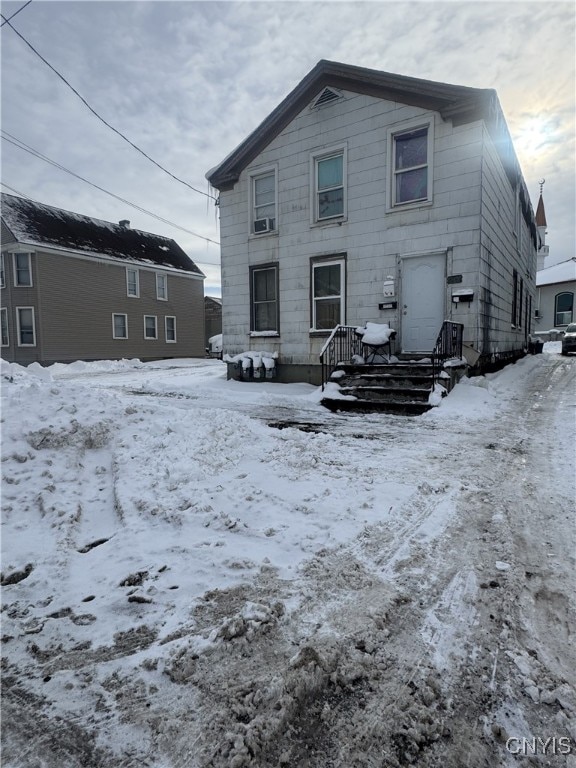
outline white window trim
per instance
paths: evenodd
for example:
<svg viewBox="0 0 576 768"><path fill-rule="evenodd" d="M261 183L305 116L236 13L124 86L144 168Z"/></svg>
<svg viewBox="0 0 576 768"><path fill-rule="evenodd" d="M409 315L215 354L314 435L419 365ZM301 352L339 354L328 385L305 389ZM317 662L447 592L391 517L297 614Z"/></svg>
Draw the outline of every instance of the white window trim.
<svg viewBox="0 0 576 768"><path fill-rule="evenodd" d="M411 119L388 128L387 134L388 170L388 197L386 207L387 212L411 209L431 205L433 201L434 151L434 115ZM395 198L396 193L395 152L395 137L420 129L428 129L427 140L427 197L419 200L396 203Z"/></svg>
<svg viewBox="0 0 576 768"><path fill-rule="evenodd" d="M29 288L33 287L33 277L32 273L31 252L15 252L12 254L13 258L13 277L14 287L22 287ZM28 257L28 269L30 278L30 282L27 284L21 284L17 282L18 275L17 268L16 260L17 256L22 256L24 255Z"/></svg>
<svg viewBox="0 0 576 768"><path fill-rule="evenodd" d="M317 299L314 294L314 270L319 267L331 266L336 264L340 265L340 313L339 324L345 324L346 290L346 260L343 258L320 260L312 262L312 283L311 287L312 305L312 323L311 332L323 332L328 333L333 329L320 329L316 327L316 301L322 301L322 298ZM327 299L335 297L324 297Z"/></svg>
<svg viewBox="0 0 576 768"><path fill-rule="evenodd" d="M260 168L252 169L248 172L249 193L248 198L249 208L248 212L249 230L250 238L259 239L268 235L278 235L278 170L277 165L268 165ZM275 208L275 224L274 229L261 233L254 232L255 210L255 200L254 187L255 179L274 173L274 190L275 198L274 202Z"/></svg>
<svg viewBox="0 0 576 768"><path fill-rule="evenodd" d="M18 347L36 347L36 339L35 316L35 311L33 306L19 306L15 308L16 313L17 335L17 343ZM33 343L29 344L25 344L21 342L21 335L20 312L22 310L32 310L32 323L33 339Z"/></svg>
<svg viewBox="0 0 576 768"><path fill-rule="evenodd" d="M139 269L131 267L126 267L126 284L127 296L130 298L139 298L140 296L139 273ZM129 276L130 271L136 273L136 293L130 293Z"/></svg>
<svg viewBox="0 0 576 768"><path fill-rule="evenodd" d="M128 315L125 313L113 312L111 318L112 316L112 325L113 339L124 340L128 339ZM117 336L115 332L115 324L114 320L116 316L123 316L125 319L126 336Z"/></svg>
<svg viewBox="0 0 576 768"><path fill-rule="evenodd" d="M10 336L8 320L8 310L5 306L0 309L0 315L5 316L6 338L6 343L0 342L0 346L4 347L8 347L10 344ZM0 341L1 342L1 337Z"/></svg>
<svg viewBox="0 0 576 768"><path fill-rule="evenodd" d="M168 301L168 286L167 275L163 273L159 273L155 273L156 289L156 296L157 300L164 301ZM163 278L164 282L165 290L165 296L159 296L159 278Z"/></svg>
<svg viewBox="0 0 576 768"><path fill-rule="evenodd" d="M5 288L6 284L5 273L5 266L4 253L1 253L0 256L1 261L0 268L0 288Z"/></svg>
<svg viewBox="0 0 576 768"><path fill-rule="evenodd" d="M158 340L158 324L156 315L143 315L143 324L144 340ZM146 332L146 318L153 318L155 325L155 336L148 336Z"/></svg>
<svg viewBox="0 0 576 768"><path fill-rule="evenodd" d="M165 324L164 322L165 330L165 339L166 343L177 343L177 333L176 320L176 316L165 316ZM169 339L168 336L167 327L169 318L174 321L174 339Z"/></svg>
<svg viewBox="0 0 576 768"><path fill-rule="evenodd" d="M347 220L347 204L348 200L347 187L347 144L345 143L315 151L310 156L310 221L312 226L323 226L341 222ZM342 180L343 186L343 213L329 217L319 218L319 212L317 206L318 197L317 190L317 162L342 153L343 159Z"/></svg>

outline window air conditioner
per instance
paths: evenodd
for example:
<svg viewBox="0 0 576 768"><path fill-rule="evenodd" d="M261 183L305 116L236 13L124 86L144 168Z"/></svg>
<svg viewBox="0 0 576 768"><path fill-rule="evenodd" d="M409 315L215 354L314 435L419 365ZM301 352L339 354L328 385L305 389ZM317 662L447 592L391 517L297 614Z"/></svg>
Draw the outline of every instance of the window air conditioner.
<svg viewBox="0 0 576 768"><path fill-rule="evenodd" d="M262 218L254 221L254 234L264 233L272 230L274 225L274 220L270 218Z"/></svg>

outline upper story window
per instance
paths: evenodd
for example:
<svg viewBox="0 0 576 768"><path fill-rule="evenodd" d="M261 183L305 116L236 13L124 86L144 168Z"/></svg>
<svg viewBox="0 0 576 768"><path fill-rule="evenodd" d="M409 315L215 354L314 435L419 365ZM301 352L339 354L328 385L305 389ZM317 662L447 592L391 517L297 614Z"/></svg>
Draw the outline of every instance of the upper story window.
<svg viewBox="0 0 576 768"><path fill-rule="evenodd" d="M144 316L144 339L157 339L158 336L157 331L157 316Z"/></svg>
<svg viewBox="0 0 576 768"><path fill-rule="evenodd" d="M14 269L14 285L18 287L32 287L31 253L13 253Z"/></svg>
<svg viewBox="0 0 576 768"><path fill-rule="evenodd" d="M278 264L252 267L250 272L251 284L250 288L251 302L251 332L264 332L268 331L279 332L278 272Z"/></svg>
<svg viewBox="0 0 576 768"><path fill-rule="evenodd" d="M314 202L314 221L318 222L331 219L344 218L346 211L346 150L342 148L319 155L313 156Z"/></svg>
<svg viewBox="0 0 576 768"><path fill-rule="evenodd" d="M275 169L271 169L251 176L251 230L253 234L261 234L276 230L276 200L277 196L276 173Z"/></svg>
<svg viewBox="0 0 576 768"><path fill-rule="evenodd" d="M332 330L336 325L345 323L345 259L327 260L312 262L312 330Z"/></svg>
<svg viewBox="0 0 576 768"><path fill-rule="evenodd" d="M395 131L390 132L390 146L392 175L391 184L391 201L392 207L431 200L431 181L432 123L425 126L419 126L409 130Z"/></svg>
<svg viewBox="0 0 576 768"><path fill-rule="evenodd" d="M164 274L156 273L156 291L157 299L162 300L168 300L167 289L167 276Z"/></svg>
<svg viewBox="0 0 576 768"><path fill-rule="evenodd" d="M16 310L18 346L36 346L34 308L32 307L17 307Z"/></svg>
<svg viewBox="0 0 576 768"><path fill-rule="evenodd" d="M4 253L0 254L0 287L3 288L5 287L5 276L4 257Z"/></svg>
<svg viewBox="0 0 576 768"><path fill-rule="evenodd" d="M139 270L130 268L126 268L127 294L130 297L139 297Z"/></svg>
<svg viewBox="0 0 576 768"><path fill-rule="evenodd" d="M574 296L573 292L563 292L555 295L555 315L554 326L560 326L567 325L573 322Z"/></svg>

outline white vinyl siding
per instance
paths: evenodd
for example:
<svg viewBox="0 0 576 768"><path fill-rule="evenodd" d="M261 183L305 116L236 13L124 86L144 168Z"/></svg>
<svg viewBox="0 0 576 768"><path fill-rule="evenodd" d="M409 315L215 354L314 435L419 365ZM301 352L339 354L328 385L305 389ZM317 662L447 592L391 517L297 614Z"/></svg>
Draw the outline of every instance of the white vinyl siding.
<svg viewBox="0 0 576 768"><path fill-rule="evenodd" d="M32 347L36 346L34 307L17 307L16 311L17 331L18 347Z"/></svg>
<svg viewBox="0 0 576 768"><path fill-rule="evenodd" d="M177 341L176 334L176 316L165 316L165 339L167 343L174 343Z"/></svg>
<svg viewBox="0 0 576 768"><path fill-rule="evenodd" d="M14 287L32 287L31 253L13 253L14 271Z"/></svg>
<svg viewBox="0 0 576 768"><path fill-rule="evenodd" d="M136 269L126 268L127 295L130 297L139 297L139 270Z"/></svg>
<svg viewBox="0 0 576 768"><path fill-rule="evenodd" d="M144 315L144 338L146 339L153 340L157 339L157 316Z"/></svg>
<svg viewBox="0 0 576 768"><path fill-rule="evenodd" d="M113 339L128 339L128 318L126 314L117 313L112 315L112 321Z"/></svg>

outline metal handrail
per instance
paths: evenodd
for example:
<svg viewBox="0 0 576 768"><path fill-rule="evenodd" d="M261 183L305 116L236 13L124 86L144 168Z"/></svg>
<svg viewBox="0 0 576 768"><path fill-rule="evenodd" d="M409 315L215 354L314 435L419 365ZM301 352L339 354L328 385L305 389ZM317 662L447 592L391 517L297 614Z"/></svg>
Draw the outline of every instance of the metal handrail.
<svg viewBox="0 0 576 768"><path fill-rule="evenodd" d="M441 362L451 358L462 358L463 331L464 325L461 323L445 320L438 335L432 355L433 382L436 382Z"/></svg>
<svg viewBox="0 0 576 768"><path fill-rule="evenodd" d="M360 355L362 350L362 340L360 335L356 334L356 326L337 325L332 331L322 348L320 355L322 383L322 390L323 390L331 375L339 363L351 362L354 355Z"/></svg>

